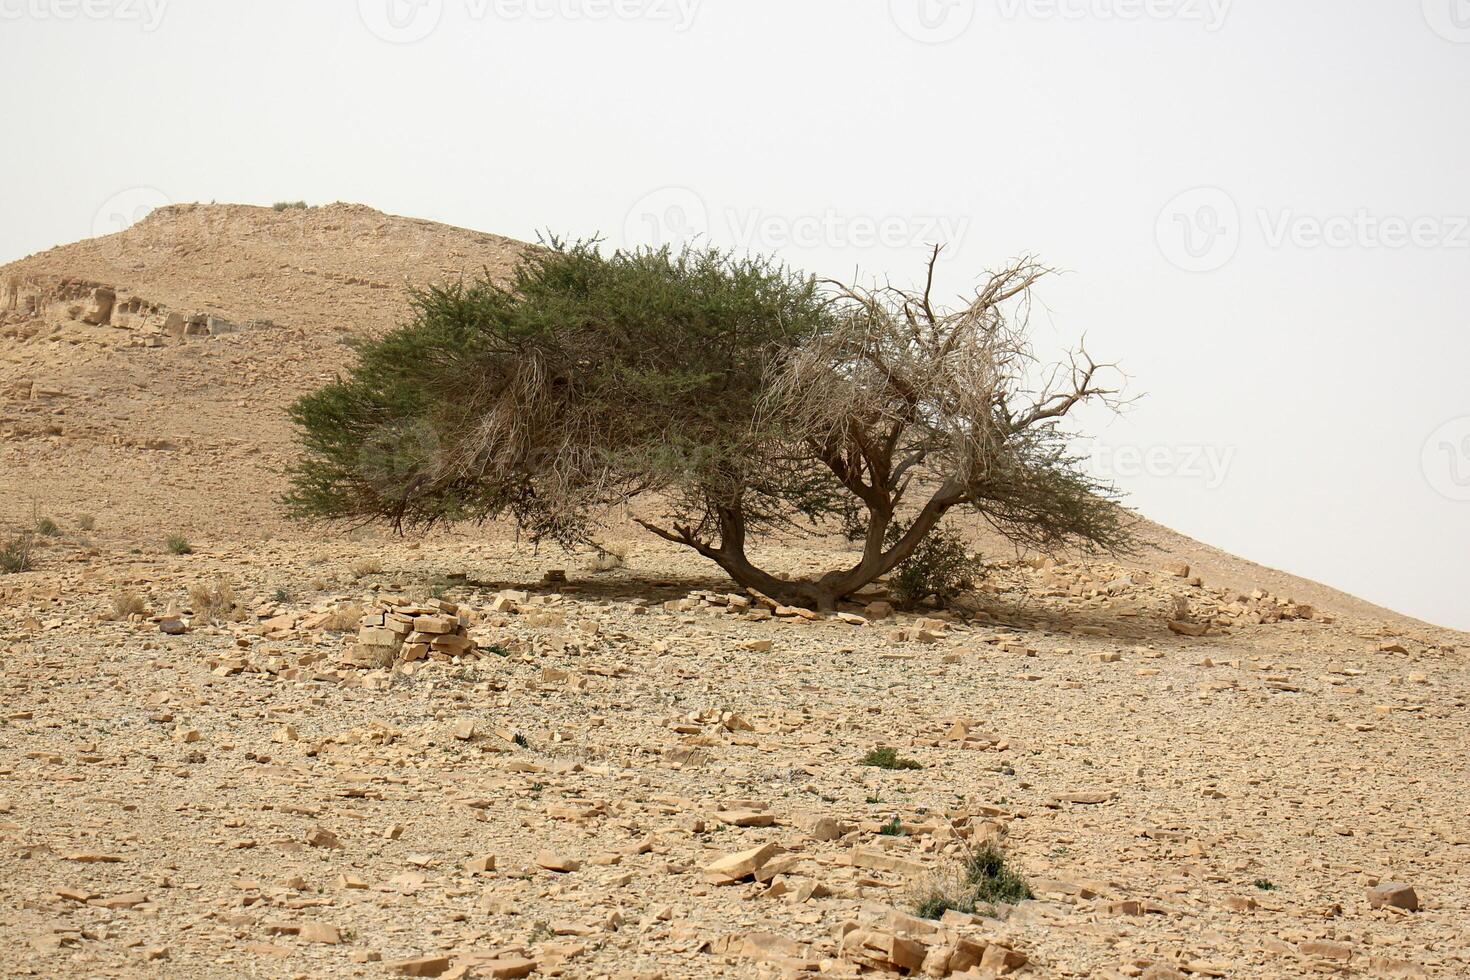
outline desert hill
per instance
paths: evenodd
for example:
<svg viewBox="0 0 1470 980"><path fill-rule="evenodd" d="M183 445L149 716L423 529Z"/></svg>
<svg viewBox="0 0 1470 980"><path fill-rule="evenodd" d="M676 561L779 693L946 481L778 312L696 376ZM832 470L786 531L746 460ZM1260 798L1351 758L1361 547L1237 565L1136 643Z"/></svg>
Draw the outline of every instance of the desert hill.
<svg viewBox="0 0 1470 980"><path fill-rule="evenodd" d="M282 408L351 363L346 338L385 331L407 314L407 288L479 274L508 275L525 244L511 239L345 204L303 209L198 204L163 207L121 233L50 249L0 268L0 432L7 434L1 459L11 477L0 520L20 521L38 499L53 509L99 516L108 527L210 537L218 517L250 511L252 533L277 533L280 519L274 500L284 485L279 475L294 451ZM1247 592L1258 588L1341 614L1400 621L1403 617L1335 590L1234 556L1157 525L1145 525L1152 547L1135 563L1147 568L1185 563L1213 582ZM105 323L88 323L99 291L114 297ZM989 553L1009 554L1005 543L976 527L979 544Z"/></svg>
<svg viewBox="0 0 1470 980"><path fill-rule="evenodd" d="M1467 639L1149 525L1150 550L1130 562L1019 554L974 529L989 564L974 601L961 609L896 612L881 599L825 617L738 594L702 560L610 521L605 556L537 552L503 528L460 529L420 539L290 524L274 502L294 447L282 408L350 363L349 338L390 328L406 311L407 286L512 266L522 242L339 204L315 209L171 206L120 234L56 248L0 268L0 546L16 527L40 528L30 569L0 573L0 960L7 976L234 977L942 978L1459 977L1470 975ZM832 567L841 541L772 542L766 564L791 571Z"/></svg>

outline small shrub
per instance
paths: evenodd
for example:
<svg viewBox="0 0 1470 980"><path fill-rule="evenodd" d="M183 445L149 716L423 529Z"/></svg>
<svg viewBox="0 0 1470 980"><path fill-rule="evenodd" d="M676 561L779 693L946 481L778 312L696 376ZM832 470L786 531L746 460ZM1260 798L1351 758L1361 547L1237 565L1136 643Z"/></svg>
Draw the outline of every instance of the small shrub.
<svg viewBox="0 0 1470 980"><path fill-rule="evenodd" d="M972 914L993 912L995 903L1015 904L1032 898L1033 894L1024 879L1009 867L1001 850L993 843L988 843L978 849L970 852L960 867L954 870L947 879L932 882L915 903L915 915L921 918L937 919L950 909Z"/></svg>
<svg viewBox="0 0 1470 980"><path fill-rule="evenodd" d="M1181 595L1176 595L1171 599L1169 618L1175 622L1189 623L1194 621L1190 604L1187 598Z"/></svg>
<svg viewBox="0 0 1470 980"><path fill-rule="evenodd" d="M924 539L911 557L896 566L889 579L889 595L900 609L913 609L931 598L942 608L973 586L973 580L980 570L980 560L969 552L960 536L944 526L939 526ZM897 538L903 536L896 523L890 533Z"/></svg>
<svg viewBox="0 0 1470 980"><path fill-rule="evenodd" d="M898 755L897 750L891 747L880 747L872 750L865 755L861 761L862 765L889 770L916 770L924 768L919 762L913 759L903 758Z"/></svg>
<svg viewBox="0 0 1470 980"><path fill-rule="evenodd" d="M77 517L76 521L76 525L79 530L86 532L94 531L96 524L95 516L88 514L84 514Z"/></svg>
<svg viewBox="0 0 1470 980"><path fill-rule="evenodd" d="M189 588L190 603L196 619L208 623L223 621L238 621L243 618L243 610L238 603L233 585L222 575L209 584L197 583Z"/></svg>
<svg viewBox="0 0 1470 980"><path fill-rule="evenodd" d="M60 529L57 523L51 517L43 517L38 520L35 529L38 534L48 537L57 537L60 533Z"/></svg>
<svg viewBox="0 0 1470 980"><path fill-rule="evenodd" d="M133 615L141 615L147 613L147 605L141 596L131 590L121 589L113 594L112 603L115 620L126 620Z"/></svg>
<svg viewBox="0 0 1470 980"><path fill-rule="evenodd" d="M531 745L527 737L520 733L516 733L513 738L513 743L519 747L526 749L530 749Z"/></svg>
<svg viewBox="0 0 1470 980"><path fill-rule="evenodd" d="M168 551L175 555L188 555L193 553L193 549L189 541L181 534L176 533L169 536L166 540L166 546Z"/></svg>
<svg viewBox="0 0 1470 980"><path fill-rule="evenodd" d="M596 553L593 557L590 568L596 573L604 573L611 572L624 567L626 560L626 550L623 546L607 545L598 545Z"/></svg>
<svg viewBox="0 0 1470 980"><path fill-rule="evenodd" d="M1275 890L1277 886L1273 882L1268 879L1262 878L1255 880L1254 885L1257 889L1265 891L1271 891Z"/></svg>
<svg viewBox="0 0 1470 980"><path fill-rule="evenodd" d="M273 601L277 604L284 604L290 602L291 598L290 594L286 588L278 588L274 593L272 597Z"/></svg>
<svg viewBox="0 0 1470 980"><path fill-rule="evenodd" d="M30 532L22 532L0 541L0 573L14 574L28 571L33 567L34 537Z"/></svg>
<svg viewBox="0 0 1470 980"><path fill-rule="evenodd" d="M308 207L305 201L282 201L274 203L272 207L274 211L280 212L295 209L307 209Z"/></svg>
<svg viewBox="0 0 1470 980"><path fill-rule="evenodd" d="M381 574L383 570L381 563L374 559L361 559L350 565L350 571L354 579L361 579L373 575Z"/></svg>
<svg viewBox="0 0 1470 980"><path fill-rule="evenodd" d="M338 606L332 610L322 629L334 632L349 632L356 631L359 627L360 621L365 614L364 608L357 604L346 604Z"/></svg>
<svg viewBox="0 0 1470 980"><path fill-rule="evenodd" d="M1009 867L1001 850L994 843L988 843L969 855L965 867L965 877L967 882L974 887L977 901L989 904L1000 902L1015 904L1033 897L1031 890L1022 877Z"/></svg>
<svg viewBox="0 0 1470 980"><path fill-rule="evenodd" d="M898 837L907 836L900 818L896 813L891 819L880 827L879 832L881 835Z"/></svg>

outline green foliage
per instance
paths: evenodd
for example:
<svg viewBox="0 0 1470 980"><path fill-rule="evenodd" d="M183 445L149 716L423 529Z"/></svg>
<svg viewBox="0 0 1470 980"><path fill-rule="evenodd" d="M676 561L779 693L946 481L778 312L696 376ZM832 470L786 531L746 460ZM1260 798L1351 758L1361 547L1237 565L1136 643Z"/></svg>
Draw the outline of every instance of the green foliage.
<svg viewBox="0 0 1470 980"><path fill-rule="evenodd" d="M359 343L350 372L290 407L304 452L292 467L285 506L297 518L409 527L510 518L535 542L595 546L595 522L609 507L654 494L662 511L639 524L718 563L738 582L783 602L827 609L886 573L901 604L952 600L976 568L957 536L933 530L950 509L968 508L1019 544L1044 549L1066 544L1122 551L1130 541L1127 516L1067 451L1060 422L1076 403L1110 397L1084 354L1037 392L1029 382L1036 364L1024 334L1025 294L1045 270L1026 260L991 276L960 310L936 310L925 294L834 288L763 258L742 258L714 249L641 249L603 254L597 242L551 241L526 253L508 284L486 277L416 292L409 321L383 337ZM848 569L794 581L762 572L747 557L747 538L764 532L825 530L847 516L864 542L862 561ZM1021 306L1020 323L1010 321L1007 302Z"/></svg>
<svg viewBox="0 0 1470 980"><path fill-rule="evenodd" d="M868 752L861 760L862 765L889 770L915 770L924 768L919 762L913 759L900 757L894 747L879 747Z"/></svg>
<svg viewBox="0 0 1470 980"><path fill-rule="evenodd" d="M902 821L896 813L891 819L880 827L879 831L880 835L900 837L908 835L904 829Z"/></svg>
<svg viewBox="0 0 1470 980"><path fill-rule="evenodd" d="M698 507L712 495L745 493L752 502L785 494L771 485L782 467L759 453L752 429L766 371L777 351L812 331L822 315L813 282L761 259L739 259L716 250L641 250L602 255L595 242L553 243L524 259L508 287L484 279L416 292L411 322L376 341L363 344L349 376L299 400L289 411L307 452L293 471L287 506L299 518L381 519L402 527L513 516L532 536L568 544L586 540L587 510L655 486Z"/></svg>
<svg viewBox="0 0 1470 980"><path fill-rule="evenodd" d="M1002 851L993 843L987 843L980 848L971 852L950 880L933 883L916 901L915 916L927 919L937 919L950 909L972 914L993 914L995 903L1015 904L1032 898L1033 894L1024 879L1008 865Z"/></svg>
<svg viewBox="0 0 1470 980"><path fill-rule="evenodd" d="M60 535L60 529L58 524L50 517L42 517L37 522L35 530L38 534L48 537L55 537Z"/></svg>
<svg viewBox="0 0 1470 980"><path fill-rule="evenodd" d="M31 532L23 532L9 536L0 542L0 573L14 574L28 571L33 567L34 537Z"/></svg>
<svg viewBox="0 0 1470 980"><path fill-rule="evenodd" d="M899 608L910 610L932 598L942 608L972 586L981 569L980 559L969 552L963 539L947 526L939 525L926 536L910 557L896 566L889 579L890 596ZM895 542L900 536L896 523L890 533Z"/></svg>
<svg viewBox="0 0 1470 980"><path fill-rule="evenodd" d="M973 889L977 901L989 904L1004 902L1013 904L1033 898L1031 890L1022 877L1009 867L1003 854L993 843L987 843L968 856L965 867L965 880Z"/></svg>
<svg viewBox="0 0 1470 980"><path fill-rule="evenodd" d="M1257 889L1265 891L1271 891L1275 890L1277 886L1273 882L1268 879L1261 878L1255 880L1254 885Z"/></svg>
<svg viewBox="0 0 1470 980"><path fill-rule="evenodd" d="M284 201L276 202L272 207L274 211L280 212L295 209L308 209L307 202L298 200L299 201Z"/></svg>
<svg viewBox="0 0 1470 980"><path fill-rule="evenodd" d="M193 549L189 541L182 534L176 533L169 536L166 540L165 544L168 551L175 555L188 555L193 553Z"/></svg>

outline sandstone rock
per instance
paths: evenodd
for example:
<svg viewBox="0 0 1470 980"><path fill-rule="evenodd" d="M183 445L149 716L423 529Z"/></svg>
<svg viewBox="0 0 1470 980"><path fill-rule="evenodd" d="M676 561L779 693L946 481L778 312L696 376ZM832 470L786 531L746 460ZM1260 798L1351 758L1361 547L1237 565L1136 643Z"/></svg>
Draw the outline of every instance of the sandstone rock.
<svg viewBox="0 0 1470 980"><path fill-rule="evenodd" d="M564 857L551 850L542 849L536 856L535 863L541 868L559 873L570 873L581 869L581 861Z"/></svg>
<svg viewBox="0 0 1470 980"><path fill-rule="evenodd" d="M1351 960L1354 954L1352 948L1344 944L1327 941L1307 941L1299 944L1298 949L1303 955L1341 961Z"/></svg>
<svg viewBox="0 0 1470 980"><path fill-rule="evenodd" d="M384 964L387 969L400 975L414 977L439 977L450 969L451 961L448 956L430 956L388 962Z"/></svg>
<svg viewBox="0 0 1470 980"><path fill-rule="evenodd" d="M1370 908L1377 909L1387 906L1411 911L1419 911L1419 899L1414 888L1407 883L1399 882L1386 882L1367 888L1367 895Z"/></svg>
<svg viewBox="0 0 1470 980"><path fill-rule="evenodd" d="M749 850L727 855L706 866L704 870L707 880L721 884L728 884L752 876L781 850L776 844L768 843Z"/></svg>
<svg viewBox="0 0 1470 980"><path fill-rule="evenodd" d="M109 287L98 287L93 294L91 307L82 319L87 324L97 326L110 324L116 301L116 293Z"/></svg>
<svg viewBox="0 0 1470 980"><path fill-rule="evenodd" d="M336 926L315 922L308 922L301 925L298 935L302 941L331 945L338 945L341 940L340 932Z"/></svg>
<svg viewBox="0 0 1470 980"><path fill-rule="evenodd" d="M927 951L922 943L875 930L854 929L842 937L840 948L842 957L863 966L880 970L910 973L920 970L923 966Z"/></svg>
<svg viewBox="0 0 1470 980"><path fill-rule="evenodd" d="M307 843L314 847L330 849L340 847L339 840L335 833L320 827L313 827L308 830L305 838Z"/></svg>

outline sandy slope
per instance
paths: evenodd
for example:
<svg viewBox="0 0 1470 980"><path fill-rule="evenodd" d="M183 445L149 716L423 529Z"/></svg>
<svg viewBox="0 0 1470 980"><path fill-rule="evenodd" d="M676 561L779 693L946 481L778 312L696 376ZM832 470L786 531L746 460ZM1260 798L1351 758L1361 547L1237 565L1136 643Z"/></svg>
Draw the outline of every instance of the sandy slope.
<svg viewBox="0 0 1470 980"><path fill-rule="evenodd" d="M0 577L0 963L8 976L390 976L389 961L419 958L418 975L628 977L899 975L906 950L933 976L990 976L1001 966L1037 977L1470 976L1470 843L1466 639L1149 525L1154 550L1129 563L1024 560L976 530L991 566L977 616L818 621L735 608L709 566L622 526L608 532L629 547L627 568L595 575L584 556L536 553L497 528L414 540L304 528L284 522L274 501L293 446L281 408L348 363L347 336L389 328L405 311L404 287L483 268L504 275L520 244L492 236L341 205L288 213L232 206L168 208L123 234L55 249L0 269L0 364L0 523L54 517L62 532L42 541L36 571ZM433 595L458 606L482 654L364 670L351 666L356 615L393 596L424 603ZM985 839L999 840L1037 899L930 924L906 918L919 894ZM844 561L839 542L771 543L763 557L791 573ZM1370 907L1367 888L1395 878L1415 887L1421 911ZM97 283L134 302L109 325L85 324ZM719 859L771 844L754 875L708 875ZM875 746L895 746L923 768L888 772L858 763ZM203 616L199 588L225 582L238 600L217 623ZM231 321L210 336L167 333L170 313ZM1181 599L1211 633L1177 636L1167 621ZM963 950L988 950L988 971L962 972ZM194 553L168 554L162 539L179 531ZM1164 571L1182 560L1202 584Z"/></svg>
<svg viewBox="0 0 1470 980"><path fill-rule="evenodd" d="M234 321L269 320L274 326L154 348L132 346L135 332L48 318L48 331L24 343L8 343L0 357L0 389L25 377L59 394L37 405L0 400L0 430L9 429L3 457L14 492L0 506L0 519L19 520L34 499L65 511L95 513L114 526L207 534L216 515L250 510L254 527L282 532L273 499L283 486L278 474L292 454L291 434L280 409L349 363L346 336L384 331L405 316L407 287L486 272L505 276L524 244L495 235L385 214L360 205L339 204L318 208L282 211L235 205L178 205L161 209L123 233L54 248L0 268L0 282L78 278L111 285L177 311L213 313ZM1258 587L1341 613L1392 619L1397 615L1328 587L1251 563L1150 523L1145 535L1154 547L1139 559L1148 568L1183 560L1216 583L1247 591ZM1006 543L977 530L989 553L1007 554Z"/></svg>

